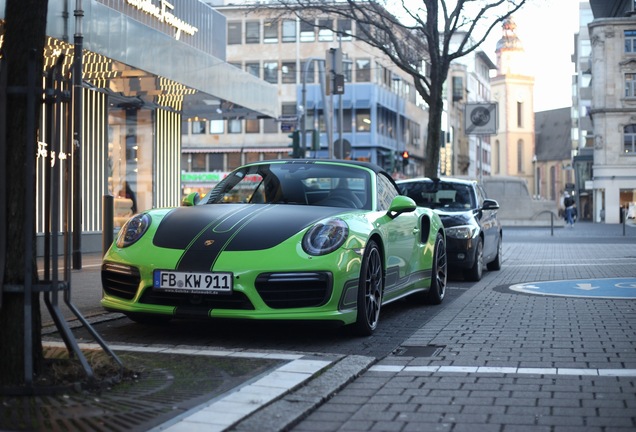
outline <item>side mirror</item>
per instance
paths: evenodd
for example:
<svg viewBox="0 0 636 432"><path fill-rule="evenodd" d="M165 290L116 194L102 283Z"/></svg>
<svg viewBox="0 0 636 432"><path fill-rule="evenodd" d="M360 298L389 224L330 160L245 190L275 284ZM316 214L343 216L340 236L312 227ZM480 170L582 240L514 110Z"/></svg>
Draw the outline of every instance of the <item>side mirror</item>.
<svg viewBox="0 0 636 432"><path fill-rule="evenodd" d="M489 199L485 199L484 202L482 210L495 210L501 208L496 200Z"/></svg>
<svg viewBox="0 0 636 432"><path fill-rule="evenodd" d="M417 207L416 203L412 198L401 195L397 195L392 201L387 213L387 215L393 219L402 213L415 211Z"/></svg>
<svg viewBox="0 0 636 432"><path fill-rule="evenodd" d="M200 200L200 196L198 192L192 192L186 196L182 199L181 206L194 206L198 204Z"/></svg>

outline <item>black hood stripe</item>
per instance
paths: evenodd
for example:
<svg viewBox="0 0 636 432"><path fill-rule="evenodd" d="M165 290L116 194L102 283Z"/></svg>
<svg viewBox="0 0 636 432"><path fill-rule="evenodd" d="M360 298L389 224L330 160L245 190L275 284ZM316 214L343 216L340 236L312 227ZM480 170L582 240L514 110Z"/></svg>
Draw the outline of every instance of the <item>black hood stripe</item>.
<svg viewBox="0 0 636 432"><path fill-rule="evenodd" d="M185 250L176 268L183 271L210 271L221 251L247 251L268 249L284 241L319 220L347 211L340 208L298 205L271 204L267 205L253 204L214 204L191 207L183 207L175 209L164 218L157 230L153 242L158 247Z"/></svg>

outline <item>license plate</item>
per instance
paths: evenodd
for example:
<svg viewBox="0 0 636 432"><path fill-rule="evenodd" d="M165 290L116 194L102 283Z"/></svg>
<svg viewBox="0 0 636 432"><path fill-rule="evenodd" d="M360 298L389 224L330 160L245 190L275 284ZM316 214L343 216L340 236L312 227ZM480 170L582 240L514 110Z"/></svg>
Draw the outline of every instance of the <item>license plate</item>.
<svg viewBox="0 0 636 432"><path fill-rule="evenodd" d="M233 287L233 278L232 273L222 272L201 273L155 270L153 276L153 285L154 289L166 292L181 293L212 294L231 294Z"/></svg>

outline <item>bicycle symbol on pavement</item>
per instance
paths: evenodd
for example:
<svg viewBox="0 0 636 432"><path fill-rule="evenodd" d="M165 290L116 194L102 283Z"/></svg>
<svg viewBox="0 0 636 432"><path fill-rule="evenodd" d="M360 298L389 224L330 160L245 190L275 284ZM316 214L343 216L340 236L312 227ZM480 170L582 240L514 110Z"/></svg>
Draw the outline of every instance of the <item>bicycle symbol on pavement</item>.
<svg viewBox="0 0 636 432"><path fill-rule="evenodd" d="M548 296L578 297L587 298L610 299L636 299L636 278L610 278L608 279L588 279L533 282L513 285L509 287L510 290L521 293Z"/></svg>

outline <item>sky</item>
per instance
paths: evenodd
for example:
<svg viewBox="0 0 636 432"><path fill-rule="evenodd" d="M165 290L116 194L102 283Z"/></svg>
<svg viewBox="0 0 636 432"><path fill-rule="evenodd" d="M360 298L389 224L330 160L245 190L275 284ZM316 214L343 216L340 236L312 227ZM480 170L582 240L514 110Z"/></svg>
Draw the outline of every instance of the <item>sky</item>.
<svg viewBox="0 0 636 432"><path fill-rule="evenodd" d="M575 72L571 57L574 52L574 34L579 32L579 0L527 0L526 4L513 17L517 27L516 31L525 51L530 70L528 74L535 77L534 100L534 112L572 106L572 76ZM482 47L496 65L496 43L501 37L501 30L494 29L489 38Z"/></svg>

